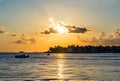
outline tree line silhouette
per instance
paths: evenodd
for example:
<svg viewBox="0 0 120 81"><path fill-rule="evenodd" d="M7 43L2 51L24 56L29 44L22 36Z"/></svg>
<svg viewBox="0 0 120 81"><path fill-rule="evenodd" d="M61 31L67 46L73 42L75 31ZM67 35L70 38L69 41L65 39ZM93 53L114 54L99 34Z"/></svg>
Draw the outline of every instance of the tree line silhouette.
<svg viewBox="0 0 120 81"><path fill-rule="evenodd" d="M120 53L120 46L89 46L91 45L85 46L73 45L69 45L66 47L59 46L51 47L49 48L48 52L53 53Z"/></svg>

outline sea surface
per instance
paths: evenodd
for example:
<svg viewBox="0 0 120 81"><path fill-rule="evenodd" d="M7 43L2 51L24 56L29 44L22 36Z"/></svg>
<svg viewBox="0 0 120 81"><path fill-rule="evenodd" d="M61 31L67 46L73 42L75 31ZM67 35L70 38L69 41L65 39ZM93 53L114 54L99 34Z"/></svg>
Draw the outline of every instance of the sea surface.
<svg viewBox="0 0 120 81"><path fill-rule="evenodd" d="M44 53L35 53L29 54L30 56L30 58L15 58L14 55L16 54L8 53L0 53L0 81L120 81L120 53L76 53L52 53L49 55L48 55Z"/></svg>

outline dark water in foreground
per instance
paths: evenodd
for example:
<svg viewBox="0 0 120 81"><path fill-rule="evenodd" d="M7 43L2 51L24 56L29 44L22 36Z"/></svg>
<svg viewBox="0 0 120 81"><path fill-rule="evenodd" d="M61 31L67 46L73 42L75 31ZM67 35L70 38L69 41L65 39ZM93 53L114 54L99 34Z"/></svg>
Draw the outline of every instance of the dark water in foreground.
<svg viewBox="0 0 120 81"><path fill-rule="evenodd" d="M30 58L23 59L15 58L14 59L14 54L0 54L0 81L39 81L51 81L56 80L54 81L60 80L69 81L73 81L77 80L78 81L120 81L120 53L112 54L114 53L96 53L86 54L88 53L80 54L75 54L71 53L71 54L64 53L61 53L57 54L50 54L50 56L48 56L45 54L30 54Z"/></svg>

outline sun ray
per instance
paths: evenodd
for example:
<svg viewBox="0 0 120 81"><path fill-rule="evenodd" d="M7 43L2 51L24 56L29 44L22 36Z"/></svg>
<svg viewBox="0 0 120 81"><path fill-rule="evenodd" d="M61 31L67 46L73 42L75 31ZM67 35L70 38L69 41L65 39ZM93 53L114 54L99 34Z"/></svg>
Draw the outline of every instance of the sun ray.
<svg viewBox="0 0 120 81"><path fill-rule="evenodd" d="M68 33L68 29L64 26L66 25L64 21L57 22L56 23L52 17L50 19L49 17L50 24L51 22L50 27L54 27L52 28L57 31L59 33Z"/></svg>

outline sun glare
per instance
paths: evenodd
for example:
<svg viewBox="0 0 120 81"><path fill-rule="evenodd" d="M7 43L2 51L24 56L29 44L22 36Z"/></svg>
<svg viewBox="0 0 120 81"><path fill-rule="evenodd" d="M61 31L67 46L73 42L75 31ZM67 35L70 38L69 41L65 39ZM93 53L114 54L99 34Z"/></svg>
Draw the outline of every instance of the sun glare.
<svg viewBox="0 0 120 81"><path fill-rule="evenodd" d="M54 27L52 28L57 31L59 33L68 33L68 31L66 27L65 28L66 23L65 25L64 21L55 22L53 18L49 18L50 24L51 22L50 27Z"/></svg>

